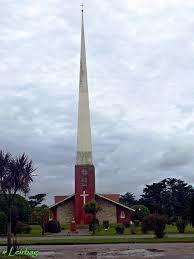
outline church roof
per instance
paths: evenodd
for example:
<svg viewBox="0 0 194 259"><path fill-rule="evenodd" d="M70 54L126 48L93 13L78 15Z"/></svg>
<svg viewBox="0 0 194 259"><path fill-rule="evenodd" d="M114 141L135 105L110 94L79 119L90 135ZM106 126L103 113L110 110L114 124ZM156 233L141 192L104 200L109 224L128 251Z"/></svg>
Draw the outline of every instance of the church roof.
<svg viewBox="0 0 194 259"><path fill-rule="evenodd" d="M114 202L119 202L120 196L120 194L99 194L102 196L111 200L116 201Z"/></svg>
<svg viewBox="0 0 194 259"><path fill-rule="evenodd" d="M63 203L68 200L74 196L76 195L74 194L67 196L65 199L61 200L53 205L49 207L52 208L56 207L62 203ZM58 197L60 197L59 195Z"/></svg>
<svg viewBox="0 0 194 259"><path fill-rule="evenodd" d="M70 196L71 195L63 195L61 196L54 196L54 202L55 204L61 201Z"/></svg>
<svg viewBox="0 0 194 259"><path fill-rule="evenodd" d="M111 200L111 195L112 195L113 198L117 196L115 195L119 195L117 194L99 194L96 193L95 195L100 198L104 199L117 205L127 209L131 211L134 211L134 209L128 207L112 199ZM72 198L76 195L74 194L67 196L65 199L61 200L53 205L49 207L52 208L56 207L65 202L71 198ZM62 196L57 196L60 197Z"/></svg>
<svg viewBox="0 0 194 259"><path fill-rule="evenodd" d="M111 202L117 205L125 208L131 211L135 211L135 210L124 205L118 202L112 200L103 196L100 194L95 194L96 196Z"/></svg>

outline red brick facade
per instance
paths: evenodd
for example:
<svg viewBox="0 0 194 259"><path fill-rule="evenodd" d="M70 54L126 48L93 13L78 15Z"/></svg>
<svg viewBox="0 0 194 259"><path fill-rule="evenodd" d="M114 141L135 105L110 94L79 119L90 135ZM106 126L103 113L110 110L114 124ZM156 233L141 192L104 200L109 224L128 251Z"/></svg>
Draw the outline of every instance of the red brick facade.
<svg viewBox="0 0 194 259"><path fill-rule="evenodd" d="M95 194L95 169L93 165L75 165L75 194L71 195L55 196L55 205L51 207L52 214L51 218L59 220L58 221L62 224L70 223L74 217L77 224L87 224L91 221L91 216L84 213L84 204L92 200L96 200L96 201L102 209L97 215L97 216L101 224L103 220L107 220L111 223L122 223L131 221L131 216L129 208L119 203L120 194Z"/></svg>
<svg viewBox="0 0 194 259"><path fill-rule="evenodd" d="M95 171L94 166L90 165L85 165L87 166L81 165L76 165L75 168L75 219L77 224L88 224L90 220L90 216L85 214L83 209L84 203L85 202L86 203L91 200L95 200Z"/></svg>

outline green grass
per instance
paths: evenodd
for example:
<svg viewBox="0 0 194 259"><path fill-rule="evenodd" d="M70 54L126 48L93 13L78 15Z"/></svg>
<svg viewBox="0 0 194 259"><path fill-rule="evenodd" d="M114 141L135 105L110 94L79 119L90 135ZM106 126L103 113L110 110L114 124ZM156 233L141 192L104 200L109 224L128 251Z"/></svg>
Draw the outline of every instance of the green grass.
<svg viewBox="0 0 194 259"><path fill-rule="evenodd" d="M70 229L70 224L62 224L61 227L61 229L67 230Z"/></svg>
<svg viewBox="0 0 194 259"><path fill-rule="evenodd" d="M42 235L41 227L38 225L31 225L32 229L30 233L28 234L19 234L16 236L21 237L41 237ZM96 234L97 235L103 235L107 236L116 235L116 233L115 228L116 224L110 224L110 226L108 230L106 232L104 229L102 225L101 224ZM177 229L175 225L167 225L166 228L165 232L168 234L174 234L178 233ZM194 229L191 225L187 225L185 232L187 234L194 234ZM130 228L126 228L124 234L126 235L130 235L131 233L131 228L129 227ZM136 235L140 235L142 234L141 229L140 227L136 227ZM62 225L62 228L66 230L69 230L70 228L70 224L64 224L66 225ZM78 229L88 229L88 225L78 225ZM153 234L153 232L149 232L148 234Z"/></svg>
<svg viewBox="0 0 194 259"><path fill-rule="evenodd" d="M109 235L107 236L112 235L117 235L115 228L115 226L118 224L110 224L110 226L108 230L104 230L103 226L101 225L100 224L98 231L97 229L96 235L106 235L104 236ZM130 228L125 228L124 235L129 235L133 234L131 232L131 228L129 227ZM141 229L140 227L136 227L136 234L138 235L142 234ZM152 232L148 232L151 233L152 235Z"/></svg>
<svg viewBox="0 0 194 259"><path fill-rule="evenodd" d="M175 225L167 225L166 228L165 232L166 231L168 233L178 233L177 228ZM187 225L185 231L186 235L187 234L191 233L194 234L194 227L193 229L192 225Z"/></svg>
<svg viewBox="0 0 194 259"><path fill-rule="evenodd" d="M102 244L121 243L167 243L188 242L194 242L194 237L166 237L161 239L153 238L136 238L120 237L116 238L110 237L106 237L99 238L94 236L92 237L86 238L76 237L60 239L44 240L30 240L20 241L19 244L22 245L51 245L74 244ZM5 246L5 241L4 244Z"/></svg>
<svg viewBox="0 0 194 259"><path fill-rule="evenodd" d="M29 234L19 234L17 235L18 237L23 236L25 237L26 235L26 237L33 236L37 237L42 236L42 230L40 226L41 225L31 225L32 230L31 231Z"/></svg>
<svg viewBox="0 0 194 259"><path fill-rule="evenodd" d="M104 230L103 226L101 224L96 234L97 235L106 235L110 236L112 235L116 235L116 233L115 228L116 224L110 224L110 226L108 230ZM178 233L177 229L175 225L166 225L165 233L166 232L168 234L174 234ZM194 234L194 229L191 225L187 225L186 229L185 230L185 234ZM124 235L128 235L132 234L131 232L131 228L129 227L130 228L126 228L124 232ZM141 227L136 227L136 235L140 235L143 234L141 230ZM147 233L149 234L153 234L153 232L151 231Z"/></svg>
<svg viewBox="0 0 194 259"><path fill-rule="evenodd" d="M70 230L70 224L63 224L62 223L61 228L66 230ZM85 225L81 224L76 226L80 229L88 229L88 225Z"/></svg>
<svg viewBox="0 0 194 259"><path fill-rule="evenodd" d="M42 235L42 230L40 226L41 225L31 225L32 230L31 231L29 234L19 234L16 236L21 237L41 237ZM65 225L61 225L61 228L65 230L70 230L70 224L63 224ZM78 225L78 228L81 229L88 229L88 225Z"/></svg>

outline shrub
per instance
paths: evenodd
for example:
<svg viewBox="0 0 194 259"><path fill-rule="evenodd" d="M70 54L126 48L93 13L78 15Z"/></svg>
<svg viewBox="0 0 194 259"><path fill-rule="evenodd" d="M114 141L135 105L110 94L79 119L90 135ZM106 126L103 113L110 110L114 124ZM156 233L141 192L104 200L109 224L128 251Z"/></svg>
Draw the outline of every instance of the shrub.
<svg viewBox="0 0 194 259"><path fill-rule="evenodd" d="M61 231L60 223L56 220L52 220L48 222L45 226L45 232L56 233L62 232Z"/></svg>
<svg viewBox="0 0 194 259"><path fill-rule="evenodd" d="M158 215L156 218L155 226L154 228L154 232L157 238L163 238L165 234L165 229L167 221L166 217L162 216L163 215Z"/></svg>
<svg viewBox="0 0 194 259"><path fill-rule="evenodd" d="M29 234L31 230L31 226L27 224L22 223L24 222L18 221L17 221L15 229L15 234L20 234L24 233L25 234Z"/></svg>
<svg viewBox="0 0 194 259"><path fill-rule="evenodd" d="M110 221L107 220L103 221L103 225L104 229L108 229L109 227L109 222Z"/></svg>
<svg viewBox="0 0 194 259"><path fill-rule="evenodd" d="M165 232L164 232L167 221L166 217L163 216L158 214L151 214L147 216L143 219L142 226L142 231L143 233L147 233L147 231L149 231L153 230L155 234L156 237L161 238L165 235Z"/></svg>
<svg viewBox="0 0 194 259"><path fill-rule="evenodd" d="M123 234L125 229L125 228L123 224L120 224L116 225L115 229L117 234Z"/></svg>
<svg viewBox="0 0 194 259"><path fill-rule="evenodd" d="M186 226L187 224L185 220L184 221L182 217L178 217L177 221L176 222L176 226L179 233L184 233L185 231Z"/></svg>
<svg viewBox="0 0 194 259"><path fill-rule="evenodd" d="M94 219L90 221L89 226L89 231L93 232L94 235L96 233L94 232L98 229L99 225L99 220L98 219Z"/></svg>
<svg viewBox="0 0 194 259"><path fill-rule="evenodd" d="M2 211L0 213L0 235L6 235L7 233L7 218L6 214Z"/></svg>
<svg viewBox="0 0 194 259"><path fill-rule="evenodd" d="M145 234L149 231L153 230L154 220L153 215L155 214L151 214L148 216L144 217L141 225L141 229L144 234Z"/></svg>
<svg viewBox="0 0 194 259"><path fill-rule="evenodd" d="M193 229L194 227L194 195L193 193L190 205L191 217L191 222Z"/></svg>
<svg viewBox="0 0 194 259"><path fill-rule="evenodd" d="M133 221L136 220L142 221L144 217L149 215L150 213L149 209L146 206L142 205L133 205L135 206L130 207L136 211L132 211L132 219Z"/></svg>
<svg viewBox="0 0 194 259"><path fill-rule="evenodd" d="M135 220L133 221L136 228L137 227L140 225L140 221L139 220Z"/></svg>
<svg viewBox="0 0 194 259"><path fill-rule="evenodd" d="M126 227L124 228L129 228L130 224L130 223L126 221L127 222L125 222L122 224Z"/></svg>

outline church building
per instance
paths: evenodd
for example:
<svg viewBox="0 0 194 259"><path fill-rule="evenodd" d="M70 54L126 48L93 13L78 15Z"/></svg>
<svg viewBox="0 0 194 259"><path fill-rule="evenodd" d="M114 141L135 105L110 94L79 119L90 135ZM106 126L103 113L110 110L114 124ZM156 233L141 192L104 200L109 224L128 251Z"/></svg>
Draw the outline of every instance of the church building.
<svg viewBox="0 0 194 259"><path fill-rule="evenodd" d="M95 185L95 169L92 157L92 148L91 133L90 120L89 97L88 92L87 71L86 60L85 39L84 32L83 9L82 11L81 38L81 47L80 68L79 91L78 118L77 141L77 154L75 168L75 193L71 195L54 196L54 204L50 208L52 218L58 220L62 224L66 224L71 222L72 218L74 218L77 224L88 224L90 220L90 216L85 213L83 208L85 203L92 200L95 200L102 210L97 213L97 217L100 223L107 219L111 223L118 223L129 222L131 219L131 213L132 209L119 203L120 194L101 194L96 192Z"/></svg>

